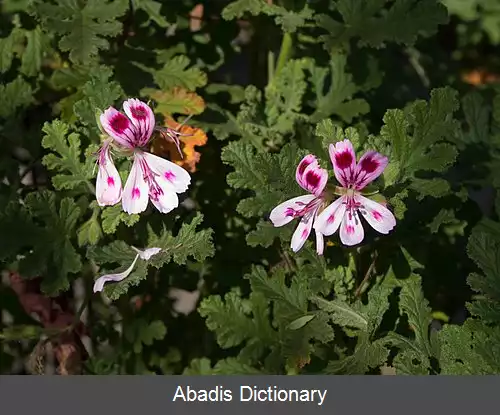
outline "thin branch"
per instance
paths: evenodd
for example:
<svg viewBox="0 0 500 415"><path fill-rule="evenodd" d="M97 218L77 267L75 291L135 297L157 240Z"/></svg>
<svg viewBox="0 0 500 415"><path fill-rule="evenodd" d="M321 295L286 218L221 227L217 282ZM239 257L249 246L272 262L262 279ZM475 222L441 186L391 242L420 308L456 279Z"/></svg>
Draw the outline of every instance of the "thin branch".
<svg viewBox="0 0 500 415"><path fill-rule="evenodd" d="M355 292L355 296L358 297L362 294L362 289L369 280L374 271L376 262L378 255L378 254L376 250L373 255L372 261L362 281L359 285Z"/></svg>

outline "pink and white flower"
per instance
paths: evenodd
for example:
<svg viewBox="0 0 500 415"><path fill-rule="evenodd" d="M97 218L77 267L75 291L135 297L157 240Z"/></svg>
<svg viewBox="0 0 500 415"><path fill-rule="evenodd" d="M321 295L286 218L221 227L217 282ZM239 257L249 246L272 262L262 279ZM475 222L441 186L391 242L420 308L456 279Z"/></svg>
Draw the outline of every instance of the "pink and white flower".
<svg viewBox="0 0 500 415"><path fill-rule="evenodd" d="M319 163L314 155L306 155L300 162L296 170L296 180L303 189L311 193L306 195L296 197L284 202L273 209L270 214L270 219L275 227L280 227L286 225L294 219L300 217L301 219L292 237L291 243L291 247L294 252L300 251L310 234L315 220L318 214L327 203L325 198L324 191L328 178L328 171L319 167ZM322 233L316 230L316 249L318 254L322 256L324 249L324 241Z"/></svg>
<svg viewBox="0 0 500 415"><path fill-rule="evenodd" d="M373 181L381 175L388 163L388 158L375 151L369 151L362 156L357 163L354 149L352 144L348 139L329 146L329 153L333 165L335 176L342 187L340 190L341 196L323 210L314 223L314 230L326 236L332 235L340 228L340 238L342 243L349 246L356 245L364 239L364 229L360 219L362 216L378 233L387 234L396 226L396 220L393 214L384 206L362 195L360 191L368 184Z"/></svg>
<svg viewBox="0 0 500 415"><path fill-rule="evenodd" d="M177 207L179 203L177 194L185 192L189 187L191 180L189 173L181 167L169 161L147 152L143 150L149 142L155 128L155 118L152 109L145 103L137 99L127 99L123 105L123 113L110 106L99 118L103 129L112 139L117 146L130 151L133 155L133 164L121 195L123 210L131 215L143 212L147 207L149 199L161 213L167 213ZM99 171L115 173L116 169L113 164L110 157L104 155L101 160L106 161L107 169L99 163ZM102 193L106 187L104 181L107 176L103 173L97 178L97 186ZM106 197L103 193L98 196L103 204L116 204L116 198ZM101 153L106 154L101 148Z"/></svg>

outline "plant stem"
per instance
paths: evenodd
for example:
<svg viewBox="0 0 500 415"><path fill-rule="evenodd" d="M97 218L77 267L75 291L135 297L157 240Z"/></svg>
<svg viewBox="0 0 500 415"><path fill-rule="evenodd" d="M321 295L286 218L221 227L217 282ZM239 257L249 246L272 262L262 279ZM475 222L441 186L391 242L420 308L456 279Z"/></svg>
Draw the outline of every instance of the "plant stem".
<svg viewBox="0 0 500 415"><path fill-rule="evenodd" d="M284 33L278 58L274 73L275 76L281 71L289 59L292 53L293 42L291 33Z"/></svg>
<svg viewBox="0 0 500 415"><path fill-rule="evenodd" d="M373 258L371 263L366 273L364 278L358 287L355 292L355 296L358 297L362 294L362 290L365 285L369 280L374 270L376 261L378 254L376 250L373 255Z"/></svg>

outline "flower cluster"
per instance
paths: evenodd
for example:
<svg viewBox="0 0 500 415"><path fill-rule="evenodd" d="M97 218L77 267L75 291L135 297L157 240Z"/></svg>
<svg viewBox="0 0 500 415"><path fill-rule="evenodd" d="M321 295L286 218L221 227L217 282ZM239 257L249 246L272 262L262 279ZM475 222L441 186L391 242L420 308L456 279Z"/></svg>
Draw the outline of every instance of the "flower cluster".
<svg viewBox="0 0 500 415"><path fill-rule="evenodd" d="M185 192L189 187L191 180L189 173L181 167L176 164L145 151L145 147L149 144L155 128L155 118L152 109L145 103L137 99L127 99L123 105L124 114L111 107L99 116L102 128L109 138L105 140L98 153L98 163L99 167L96 185L96 195L97 201L100 206L114 205L121 201L124 211L130 214L142 213L147 207L149 199L161 213L167 213L177 207L179 203L177 194ZM111 157L110 148L111 144L131 154L133 158L133 164L123 190L121 179ZM179 133L172 130L169 135L174 140Z"/></svg>
<svg viewBox="0 0 500 415"><path fill-rule="evenodd" d="M296 197L284 202L273 209L270 215L270 219L275 227L279 227L289 223L295 218L301 218L291 240L291 247L294 252L300 250L309 236L313 228L316 235L316 249L318 254L322 256L324 249L324 236L329 236L333 234L339 229L340 239L343 244L350 246L358 244L364 239L364 229L361 221L361 217L379 233L388 234L396 225L395 217L386 207L362 195L361 191L370 183L381 175L388 163L388 158L374 151L368 151L356 163L356 155L352 144L348 139L329 146L329 153L335 176L340 185L336 187L335 195L340 196L329 205L334 195L327 190L328 172L320 167L315 155L308 155L301 160L296 170L296 179L299 185L311 194Z"/></svg>

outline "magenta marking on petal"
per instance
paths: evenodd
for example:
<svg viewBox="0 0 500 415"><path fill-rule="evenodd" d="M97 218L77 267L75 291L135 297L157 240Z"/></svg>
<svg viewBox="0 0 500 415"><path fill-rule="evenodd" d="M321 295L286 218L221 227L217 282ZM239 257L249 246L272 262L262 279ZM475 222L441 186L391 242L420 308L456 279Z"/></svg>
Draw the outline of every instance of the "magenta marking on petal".
<svg viewBox="0 0 500 415"><path fill-rule="evenodd" d="M148 114L144 107L142 106L138 106L136 107L132 107L130 110L133 117L138 120L142 120L146 119Z"/></svg>
<svg viewBox="0 0 500 415"><path fill-rule="evenodd" d="M302 232L301 236L303 240L304 239L307 238L308 234L308 230L306 229L305 228Z"/></svg>
<svg viewBox="0 0 500 415"><path fill-rule="evenodd" d="M292 208L287 208L285 211L285 216L287 217L292 216L292 218L295 214L295 210Z"/></svg>
<svg viewBox="0 0 500 415"><path fill-rule="evenodd" d="M321 177L313 172L311 171L309 171L306 176L306 181L308 185L314 188L317 187L321 179Z"/></svg>
<svg viewBox="0 0 500 415"><path fill-rule="evenodd" d="M375 211L374 212L373 210L372 215L377 221L380 221L383 217L379 212Z"/></svg>
<svg viewBox="0 0 500 415"><path fill-rule="evenodd" d="M133 188L132 193L132 197L133 199L137 199L139 198L141 194L140 189L136 187L137 188Z"/></svg>
<svg viewBox="0 0 500 415"><path fill-rule="evenodd" d="M117 133L121 134L124 131L129 127L129 123L130 123L129 119L124 115L120 113L117 113L112 119L110 123L111 128Z"/></svg>
<svg viewBox="0 0 500 415"><path fill-rule="evenodd" d="M361 161L361 169L365 171L367 173L371 173L375 171L379 166L379 164L374 158L368 157Z"/></svg>
<svg viewBox="0 0 500 415"><path fill-rule="evenodd" d="M345 169L351 166L352 162L353 162L353 158L352 154L348 151L344 151L344 152L336 154L335 158L337 165L340 169Z"/></svg>
<svg viewBox="0 0 500 415"><path fill-rule="evenodd" d="M166 171L164 175L165 179L166 179L170 181L174 180L176 176L175 175L173 172L169 171Z"/></svg>
<svg viewBox="0 0 500 415"><path fill-rule="evenodd" d="M354 227L351 225L347 225L346 228L346 232L349 234L353 234L354 232Z"/></svg>
<svg viewBox="0 0 500 415"><path fill-rule="evenodd" d="M333 214L332 214L328 217L327 222L327 224L331 224L333 223L335 219L335 215Z"/></svg>
<svg viewBox="0 0 500 415"><path fill-rule="evenodd" d="M107 182L108 186L113 187L115 186L115 181L112 177L108 177L107 180Z"/></svg>
<svg viewBox="0 0 500 415"><path fill-rule="evenodd" d="M300 175L302 175L307 167L313 162L313 160L305 159L299 164L298 169L299 176Z"/></svg>

